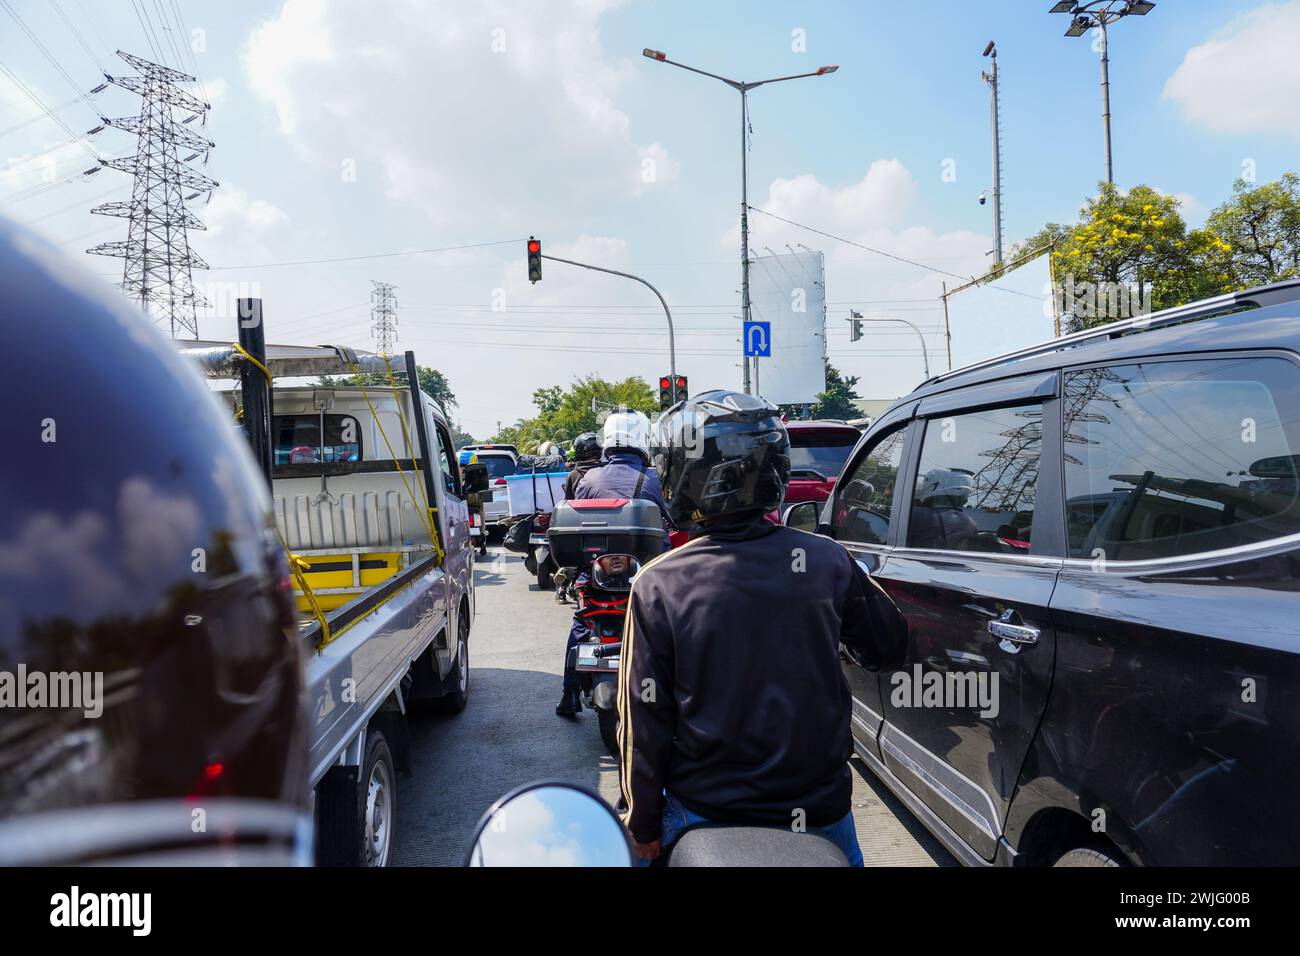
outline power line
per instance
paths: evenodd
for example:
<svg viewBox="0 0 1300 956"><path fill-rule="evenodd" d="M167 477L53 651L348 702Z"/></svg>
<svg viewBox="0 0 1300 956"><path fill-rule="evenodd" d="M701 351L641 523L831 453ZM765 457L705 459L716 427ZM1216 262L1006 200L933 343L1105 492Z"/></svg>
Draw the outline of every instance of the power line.
<svg viewBox="0 0 1300 956"><path fill-rule="evenodd" d="M18 88L50 118L82 146L95 160L99 160L100 156L86 140L55 114L33 90L24 83L5 63L0 63L0 68Z"/></svg>
<svg viewBox="0 0 1300 956"><path fill-rule="evenodd" d="M524 242L524 239L498 239L498 242L473 242L463 246L444 246L437 248L413 248L404 252L378 252L372 255L348 256L339 256L333 259L301 259L279 263L245 263L241 265L214 265L208 268L208 272L229 272L235 269L272 269L288 265L319 265L327 263L353 263L366 259L391 259L401 256L427 255L436 252L454 252L463 248L483 248L487 246L506 246L519 242Z"/></svg>
<svg viewBox="0 0 1300 956"><path fill-rule="evenodd" d="M74 36L82 48L95 63L101 75L108 75L107 69L97 55L93 52L76 27L60 6L58 0L50 0L52 7Z"/></svg>
<svg viewBox="0 0 1300 956"><path fill-rule="evenodd" d="M7 0L0 0L0 4L19 27L31 40L38 50L64 79L77 96L91 109L95 116L99 117L99 111L91 104L84 91L73 79L67 71L50 52L44 44L19 16L9 4Z"/></svg>
<svg viewBox="0 0 1300 956"><path fill-rule="evenodd" d="M747 206L750 210L833 240L847 244L884 257L935 273L971 282L973 277L965 276L874 248L852 240L844 238L780 216L752 206ZM991 286L997 290L1034 299L1039 297L1011 289L997 286Z"/></svg>

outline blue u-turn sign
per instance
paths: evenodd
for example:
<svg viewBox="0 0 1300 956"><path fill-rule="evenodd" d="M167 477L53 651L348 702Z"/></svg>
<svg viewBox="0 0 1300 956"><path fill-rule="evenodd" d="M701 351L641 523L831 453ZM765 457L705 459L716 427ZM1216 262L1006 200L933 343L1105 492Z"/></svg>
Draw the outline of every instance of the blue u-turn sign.
<svg viewBox="0 0 1300 956"><path fill-rule="evenodd" d="M771 338L770 321L749 321L744 323L743 328L745 355L755 357L771 357Z"/></svg>

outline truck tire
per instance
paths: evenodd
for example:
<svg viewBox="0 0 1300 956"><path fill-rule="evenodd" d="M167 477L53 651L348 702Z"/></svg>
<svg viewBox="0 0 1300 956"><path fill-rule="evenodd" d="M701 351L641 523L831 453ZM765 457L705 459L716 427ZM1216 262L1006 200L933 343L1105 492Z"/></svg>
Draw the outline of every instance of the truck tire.
<svg viewBox="0 0 1300 956"><path fill-rule="evenodd" d="M1053 867L1121 867L1125 863L1117 856L1104 848L1077 848L1068 851L1056 860Z"/></svg>
<svg viewBox="0 0 1300 956"><path fill-rule="evenodd" d="M443 694L431 702L433 710L442 713L458 713L464 710L468 700L470 668L468 645L469 624L467 611L462 607L458 614L456 659L450 672L446 675Z"/></svg>
<svg viewBox="0 0 1300 956"><path fill-rule="evenodd" d="M601 739L610 755L616 759L619 757L618 732L618 717L616 711L600 708L596 708Z"/></svg>
<svg viewBox="0 0 1300 956"><path fill-rule="evenodd" d="M372 728L368 730L361 772L358 778L359 789L357 801L358 811L356 829L356 865L363 867L387 867L391 859L396 813L396 781L394 761L386 739L381 731Z"/></svg>

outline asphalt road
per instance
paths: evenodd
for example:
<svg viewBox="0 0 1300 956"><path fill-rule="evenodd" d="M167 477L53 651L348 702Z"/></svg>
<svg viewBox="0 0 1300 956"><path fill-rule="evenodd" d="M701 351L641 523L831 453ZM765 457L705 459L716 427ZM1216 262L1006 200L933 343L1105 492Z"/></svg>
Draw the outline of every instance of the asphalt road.
<svg viewBox="0 0 1300 956"><path fill-rule="evenodd" d="M559 696L563 651L573 608L555 603L553 592L540 592L519 558L497 547L476 566L477 612L470 638L470 700L464 712L451 717L417 716L412 721L412 774L399 779L395 865L461 865L477 820L496 798L517 786L538 779L558 779L586 785L613 805L618 796L617 764L603 751L593 714L586 712L575 722L554 716L553 708ZM953 865L953 859L855 758L853 806L859 838L867 865Z"/></svg>

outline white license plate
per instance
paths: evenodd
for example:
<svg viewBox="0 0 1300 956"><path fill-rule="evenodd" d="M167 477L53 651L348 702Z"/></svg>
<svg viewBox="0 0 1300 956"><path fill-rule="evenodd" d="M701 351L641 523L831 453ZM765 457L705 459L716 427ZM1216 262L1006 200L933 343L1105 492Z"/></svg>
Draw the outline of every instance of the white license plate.
<svg viewBox="0 0 1300 956"><path fill-rule="evenodd" d="M581 671L609 672L619 670L619 657L595 657L593 653L594 649L603 645L597 644L579 644L577 650L576 670Z"/></svg>
<svg viewBox="0 0 1300 956"><path fill-rule="evenodd" d="M478 527L471 527L470 534L472 537L476 537L480 536L480 532Z"/></svg>
<svg viewBox="0 0 1300 956"><path fill-rule="evenodd" d="M529 543L535 545L548 545L548 539L545 534L532 534L529 539Z"/></svg>

